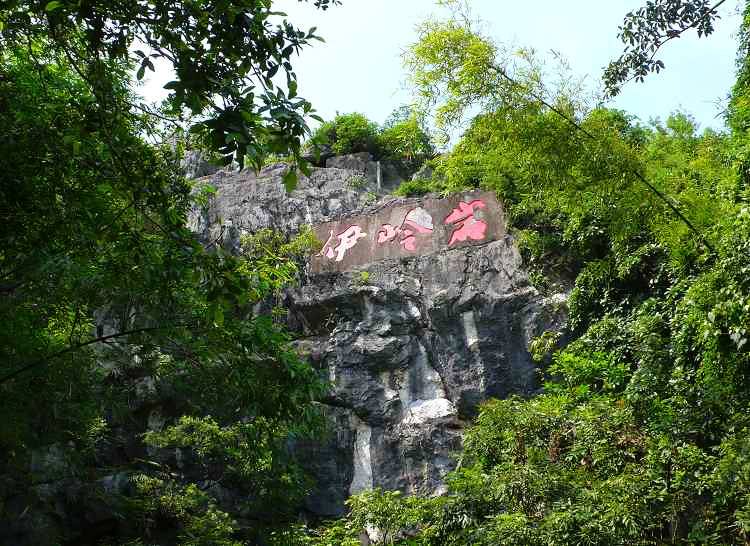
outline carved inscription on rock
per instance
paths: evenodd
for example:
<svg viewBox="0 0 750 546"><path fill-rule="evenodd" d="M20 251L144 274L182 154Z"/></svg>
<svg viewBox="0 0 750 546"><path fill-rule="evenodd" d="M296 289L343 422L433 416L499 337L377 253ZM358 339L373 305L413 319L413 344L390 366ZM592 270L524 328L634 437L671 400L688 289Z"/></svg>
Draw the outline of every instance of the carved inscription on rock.
<svg viewBox="0 0 750 546"><path fill-rule="evenodd" d="M390 224L383 224L378 232L377 243L381 244L396 240L408 251L416 251L417 237L425 236L431 236L434 230L433 225L432 218L428 212L422 207L417 207L408 211L400 225L396 228Z"/></svg>
<svg viewBox="0 0 750 546"><path fill-rule="evenodd" d="M505 223L502 207L492 192L470 192L454 195L445 199L400 200L368 215L362 215L320 225L315 228L318 238L324 242L323 249L311 258L312 272L342 271L384 259L415 256L463 246L481 244L498 239L505 235Z"/></svg>

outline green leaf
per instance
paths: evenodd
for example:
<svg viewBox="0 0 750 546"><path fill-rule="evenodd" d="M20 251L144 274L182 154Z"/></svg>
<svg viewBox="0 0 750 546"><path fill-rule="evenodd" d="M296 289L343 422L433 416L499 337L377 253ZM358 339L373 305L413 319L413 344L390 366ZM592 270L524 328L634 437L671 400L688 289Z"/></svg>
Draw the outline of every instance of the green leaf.
<svg viewBox="0 0 750 546"><path fill-rule="evenodd" d="M291 169L283 175L283 183L288 193L292 191L296 188L298 182L298 178L297 173L295 169Z"/></svg>
<svg viewBox="0 0 750 546"><path fill-rule="evenodd" d="M300 159L298 162L298 166L301 172L306 176L310 176L312 171L311 170L310 163L304 159Z"/></svg>
<svg viewBox="0 0 750 546"><path fill-rule="evenodd" d="M46 12L51 12L62 7L62 2L58 0L52 0L46 4L45 9Z"/></svg>

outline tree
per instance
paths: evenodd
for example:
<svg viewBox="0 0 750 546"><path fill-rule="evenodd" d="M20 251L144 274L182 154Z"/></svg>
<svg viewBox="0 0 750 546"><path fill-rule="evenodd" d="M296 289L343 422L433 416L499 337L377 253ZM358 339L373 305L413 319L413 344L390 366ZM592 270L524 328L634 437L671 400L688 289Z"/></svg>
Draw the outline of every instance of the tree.
<svg viewBox="0 0 750 546"><path fill-rule="evenodd" d="M367 152L373 154L377 154L377 142L378 126L361 113L338 114L332 121L322 123L314 132L309 144L313 151L319 154L323 148L329 148L331 152L337 155L342 155L363 152Z"/></svg>
<svg viewBox="0 0 750 546"><path fill-rule="evenodd" d="M665 68L664 62L655 57L663 45L694 29L700 37L710 35L714 30L714 23L719 17L717 9L727 0L649 0L646 5L627 14L623 23L619 28L618 36L626 46L619 58L608 65L603 77L606 93L611 97L616 96L624 83L633 80L642 82L649 73L658 72Z"/></svg>
<svg viewBox="0 0 750 546"><path fill-rule="evenodd" d="M103 0L83 3L65 0L47 2L36 0L12 0L3 6L0 45L5 48L44 36L54 50L65 57L86 82L97 99L106 104L113 90L107 71L111 62L131 60L138 63L137 75L139 80L147 69L154 70L154 59L165 59L175 71L176 79L165 86L169 91L170 114L178 115L185 107L192 115L206 118L193 129L203 132L208 142L229 160L233 157L242 165L247 157L251 165L261 167L264 153L299 154L299 141L306 131L304 116L312 113L311 103L297 96L296 76L290 58L312 40L320 39L313 30L301 31L285 20L273 24L273 18L284 14L274 12L269 0L217 2L112 2ZM338 0L315 0L315 5L325 10ZM272 80L277 73L285 75L283 86Z"/></svg>
<svg viewBox="0 0 750 546"><path fill-rule="evenodd" d="M435 154L429 133L420 117L409 107L402 107L391 114L385 124L381 127L360 113L339 114L331 121L323 123L316 129L307 145L311 153L319 157L324 153L331 153L341 155L364 152L369 153L374 159L392 161L406 177L413 174L429 159Z"/></svg>
<svg viewBox="0 0 750 546"><path fill-rule="evenodd" d="M291 511L306 482L289 459L288 438L318 430L319 422L313 402L323 387L316 374L289 346L289 337L271 317L253 314L252 307L293 274L293 263L275 248L272 255L231 256L220 248L204 249L187 227L187 215L194 202L194 188L178 173L177 156L165 137L163 123L173 125L184 108L204 119L196 127L220 153L257 165L266 153L297 152L311 105L298 97L290 56L316 36L284 21L273 27L271 2L54 2L11 1L0 6L0 151L2 219L0 262L0 392L4 401L0 410L0 470L4 478L3 500L22 498L21 509L3 511L2 540L55 543L68 531L79 544L103 539L72 520L59 522L32 487L41 477L28 471L31 459L64 452L71 479L94 480L115 469L133 478L142 499L150 495L156 504L133 503L112 494L104 498L111 517L99 532L124 536L163 531L165 544L198 534L230 541L239 527L196 482L251 489L242 524L248 537ZM176 72L169 109L153 112L131 92L133 70L140 76L156 56L170 60ZM147 384L174 410L159 434L153 433L124 451L121 442L145 432L144 415L129 410L139 385ZM178 471L166 448L180 447L196 459L190 472ZM68 518L80 517L97 493L93 490L72 501ZM32 528L21 515L25 507L52 527ZM118 530L117 518L132 512L132 520L144 523ZM286 75L285 91L271 80L277 72ZM143 53L130 53L139 41L151 49Z"/></svg>
<svg viewBox="0 0 750 546"><path fill-rule="evenodd" d="M404 174L410 175L418 171L425 162L435 156L435 150L431 137L423 119L411 108L407 106L394 111L385 122L378 136L380 153L385 158L396 162Z"/></svg>

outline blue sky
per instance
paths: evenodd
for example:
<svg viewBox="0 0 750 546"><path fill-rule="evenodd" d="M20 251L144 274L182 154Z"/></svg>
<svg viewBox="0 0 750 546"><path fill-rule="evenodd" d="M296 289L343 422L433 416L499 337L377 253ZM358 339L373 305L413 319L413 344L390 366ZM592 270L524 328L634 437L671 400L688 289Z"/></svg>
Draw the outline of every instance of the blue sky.
<svg viewBox="0 0 750 546"><path fill-rule="evenodd" d="M309 47L295 62L300 94L311 101L322 117L329 119L337 112L362 112L375 121L382 122L394 107L411 102L401 61L402 53L416 38L415 27L428 16L441 14L434 0L343 0L342 4L324 12L314 9L311 4L294 0L277 0L275 7L286 12L294 23L305 29L315 25L326 42ZM485 32L499 42L516 46L534 47L541 56L554 49L566 58L577 76L586 76L593 87L598 84L603 67L621 52L622 47L616 36L618 26L627 12L643 4L646 0L471 0L473 16L483 19ZM680 109L693 115L702 127L722 128L723 122L719 113L734 80L737 32L740 20L737 10L738 0L729 0L721 9L722 18L716 25L716 32L707 38L699 39L692 33L668 44L661 55L667 69L646 79L646 83L630 82L612 105L636 115L645 122L654 117L664 118L672 111ZM160 96L159 87L170 78L161 71L142 90L146 97L156 99Z"/></svg>

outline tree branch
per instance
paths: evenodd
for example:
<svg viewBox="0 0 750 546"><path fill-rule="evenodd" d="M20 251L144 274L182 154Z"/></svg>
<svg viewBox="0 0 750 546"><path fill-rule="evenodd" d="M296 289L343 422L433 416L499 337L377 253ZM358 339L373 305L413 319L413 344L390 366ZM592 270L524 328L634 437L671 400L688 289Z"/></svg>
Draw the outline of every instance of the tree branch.
<svg viewBox="0 0 750 546"><path fill-rule="evenodd" d="M175 325L159 327L149 327L139 328L98 337L87 341L75 344L41 359L25 365L9 373L4 376L0 377L0 385L31 369L46 363L52 360L80 349L87 346L108 341L108 340L138 333L161 330L165 330L177 326Z"/></svg>

